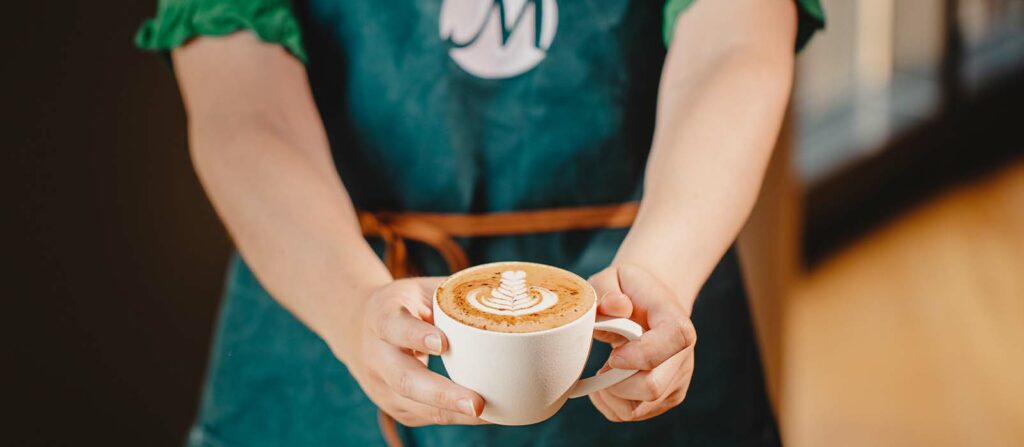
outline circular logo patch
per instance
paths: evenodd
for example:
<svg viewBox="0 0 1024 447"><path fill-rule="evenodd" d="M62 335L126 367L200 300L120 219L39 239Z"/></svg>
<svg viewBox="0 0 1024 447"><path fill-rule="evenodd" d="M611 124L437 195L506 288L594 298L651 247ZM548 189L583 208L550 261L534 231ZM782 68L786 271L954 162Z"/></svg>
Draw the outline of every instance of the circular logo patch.
<svg viewBox="0 0 1024 447"><path fill-rule="evenodd" d="M544 59L556 33L558 16L556 0L444 0L441 8L440 23L440 35L447 45L449 55L462 69L475 76L488 79L497 79L510 77L529 71Z"/></svg>

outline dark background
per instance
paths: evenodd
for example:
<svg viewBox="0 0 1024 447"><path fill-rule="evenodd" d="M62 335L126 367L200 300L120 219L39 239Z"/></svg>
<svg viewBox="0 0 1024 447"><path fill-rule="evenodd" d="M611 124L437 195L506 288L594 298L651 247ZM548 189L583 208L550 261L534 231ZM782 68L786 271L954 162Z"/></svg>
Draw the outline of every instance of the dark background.
<svg viewBox="0 0 1024 447"><path fill-rule="evenodd" d="M131 44L136 27L155 10L155 1L71 2L12 2L4 5L3 57L5 193L11 195L4 218L7 238L14 246L5 295L15 306L6 312L6 338L15 359L5 362L16 374L7 385L14 397L3 401L16 417L5 421L4 445L180 445L195 412L230 244L192 172L186 145L185 118L172 74L158 58L135 50Z"/></svg>

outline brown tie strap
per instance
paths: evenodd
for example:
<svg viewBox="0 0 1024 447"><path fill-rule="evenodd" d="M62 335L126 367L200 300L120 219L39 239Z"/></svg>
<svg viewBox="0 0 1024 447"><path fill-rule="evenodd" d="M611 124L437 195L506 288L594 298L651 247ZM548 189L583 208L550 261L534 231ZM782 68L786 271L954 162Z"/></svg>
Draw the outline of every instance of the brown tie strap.
<svg viewBox="0 0 1024 447"><path fill-rule="evenodd" d="M358 211L359 222L364 235L370 237L379 237L385 241L385 264L395 278L411 276L415 271L410 263L405 240L413 240L430 246L442 256L451 272L457 272L469 266L468 258L454 238L516 235L577 230L627 228L633 222L639 206L639 202L627 202L621 204L475 214L411 212L378 212Z"/></svg>

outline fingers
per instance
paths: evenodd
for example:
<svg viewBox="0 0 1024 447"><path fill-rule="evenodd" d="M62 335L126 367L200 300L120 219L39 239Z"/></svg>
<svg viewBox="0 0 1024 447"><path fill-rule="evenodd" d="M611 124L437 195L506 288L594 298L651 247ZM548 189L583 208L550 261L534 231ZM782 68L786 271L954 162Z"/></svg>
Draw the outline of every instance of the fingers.
<svg viewBox="0 0 1024 447"><path fill-rule="evenodd" d="M389 388L400 397L434 408L462 414L475 419L479 416L484 404L483 399L475 393L428 369L412 357L397 350L385 349L380 354L381 361L389 366L380 371ZM435 412L436 416L441 417L443 413Z"/></svg>
<svg viewBox="0 0 1024 447"><path fill-rule="evenodd" d="M624 420L619 415L620 409L612 406L606 401L607 393L599 392L590 394L589 398L599 412L608 420L614 422L623 422Z"/></svg>
<svg viewBox="0 0 1024 447"><path fill-rule="evenodd" d="M484 406L483 399L475 393L426 368L426 353L441 354L447 347L447 340L443 333L432 325L432 295L443 278L414 278L396 281L377 291L371 298L373 304L364 315L363 327L367 336L361 338L361 351L367 356L361 369L349 367L372 401L397 420L408 426L418 426L432 424L457 425L476 425L488 423L478 418Z"/></svg>
<svg viewBox="0 0 1024 447"><path fill-rule="evenodd" d="M414 281L419 285L420 285L426 295L430 296L434 293L436 289L447 277L441 276L431 276L429 277L425 276L423 277L415 277L410 279Z"/></svg>
<svg viewBox="0 0 1024 447"><path fill-rule="evenodd" d="M629 340L624 337L617 334L605 331L601 331L595 330L593 334L593 338L599 341L610 344L613 348L618 347L622 345Z"/></svg>
<svg viewBox="0 0 1024 447"><path fill-rule="evenodd" d="M603 390L590 394L588 397L595 406L609 421L616 422L621 422L629 420L629 408L624 399L615 398L607 393L607 390ZM598 372L598 374L612 369L606 364Z"/></svg>
<svg viewBox="0 0 1024 447"><path fill-rule="evenodd" d="M590 395L595 407L611 421L640 421L655 417L679 405L685 398L691 379L693 368L693 359L692 350L687 350L670 359L652 371L640 373L618 384Z"/></svg>
<svg viewBox="0 0 1024 447"><path fill-rule="evenodd" d="M626 400L645 402L655 401L666 395L669 391L678 386L679 381L688 369L684 371L686 361L693 357L684 353L680 353L650 371L642 371L617 384L607 388L607 392L615 397Z"/></svg>
<svg viewBox="0 0 1024 447"><path fill-rule="evenodd" d="M668 289L662 282L642 268L630 265L621 265L614 270L615 277L622 291L634 305L632 318L642 324L646 324L650 329L638 340L627 343L615 349L609 361L611 367L621 369L651 370L666 360L692 345L696 342L696 333L687 313L681 305L674 292ZM603 283L611 283L611 278L601 277Z"/></svg>
<svg viewBox="0 0 1024 447"><path fill-rule="evenodd" d="M388 413L394 418L403 425L409 427L417 427L427 425L477 425L490 424L487 421L460 413L429 406L410 400L403 399L395 405L394 414Z"/></svg>
<svg viewBox="0 0 1024 447"><path fill-rule="evenodd" d="M611 421L637 421L655 417L678 405L685 398L693 368L692 348L696 342L696 332L689 318L689 308L673 290L642 268L630 265L622 265L601 272L590 279L600 297L599 311L605 315L626 316L649 329L638 340L626 342L604 333L594 332L597 339L622 343L614 348L606 367L641 370L638 374L609 388L590 395L591 400L599 411Z"/></svg>
<svg viewBox="0 0 1024 447"><path fill-rule="evenodd" d="M383 303L381 308L389 311L399 307L407 309L411 315L415 316L422 320L433 323L433 295L437 287L444 278L440 277L419 277L396 280L384 290L372 298Z"/></svg>
<svg viewBox="0 0 1024 447"><path fill-rule="evenodd" d="M611 367L619 369L627 369L650 370L685 349L696 344L696 333L691 322L683 316L680 320L662 322L643 334L640 339L624 344L613 351L608 363Z"/></svg>
<svg viewBox="0 0 1024 447"><path fill-rule="evenodd" d="M411 279L419 286L421 302L427 307L432 309L432 300L437 288L446 278L444 277L419 277Z"/></svg>
<svg viewBox="0 0 1024 447"><path fill-rule="evenodd" d="M631 299L634 306L634 313L631 318L637 321L645 321L649 315L652 320L664 309L668 308L674 312L680 312L688 319L690 315L689 306L681 296L682 291L674 290L648 271L635 265L626 264L617 267L616 272L622 292ZM650 320L649 324L653 326L656 322Z"/></svg>
<svg viewBox="0 0 1024 447"><path fill-rule="evenodd" d="M378 298L382 303L376 315L376 321L370 324L376 335L390 344L415 351L439 355L447 348L447 341L443 333L432 325L432 308L431 297L434 290L443 279L439 277L422 277L396 281L394 286Z"/></svg>
<svg viewBox="0 0 1024 447"><path fill-rule="evenodd" d="M679 405L684 400L689 384L689 375L687 374L676 379L673 385L668 388L663 394L653 401L639 401L621 398L611 393L611 389L603 390L590 395L591 400L599 411L608 419L613 422L634 421L641 421L655 417Z"/></svg>
<svg viewBox="0 0 1024 447"><path fill-rule="evenodd" d="M434 326L419 319L410 314L405 308L396 311L381 313L374 327L377 336L389 344L415 351L439 355L447 348L447 340L443 333Z"/></svg>
<svg viewBox="0 0 1024 447"><path fill-rule="evenodd" d="M656 373L657 370L640 372L626 380L613 387L608 388L608 393L618 398L626 400L643 402L656 400L666 392L671 382L671 374L660 373Z"/></svg>
<svg viewBox="0 0 1024 447"><path fill-rule="evenodd" d="M609 406L619 412L619 419L623 421L634 422L646 420L656 417L675 407L681 400L673 404L667 399L651 402L638 402L622 400L610 395L602 396Z"/></svg>
<svg viewBox="0 0 1024 447"><path fill-rule="evenodd" d="M598 296L598 313L607 316L625 318L630 317L633 311L632 303L627 296L622 293L619 287L617 276L614 269L610 268L590 277L589 282L593 285ZM620 335L604 331L594 331L594 339L611 344L614 348L628 341Z"/></svg>

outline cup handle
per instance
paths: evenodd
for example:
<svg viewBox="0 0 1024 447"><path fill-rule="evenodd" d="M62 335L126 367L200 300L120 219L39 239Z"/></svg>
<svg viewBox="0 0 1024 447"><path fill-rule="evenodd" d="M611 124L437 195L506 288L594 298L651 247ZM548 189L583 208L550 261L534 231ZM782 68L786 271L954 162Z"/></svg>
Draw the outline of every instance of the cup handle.
<svg viewBox="0 0 1024 447"><path fill-rule="evenodd" d="M611 369L591 377L579 380L570 391L568 397L573 398L581 397L619 383L635 374L638 370ZM593 329L615 333L624 337L631 341L639 339L643 333L642 327L635 322L626 318L617 318L599 317Z"/></svg>

